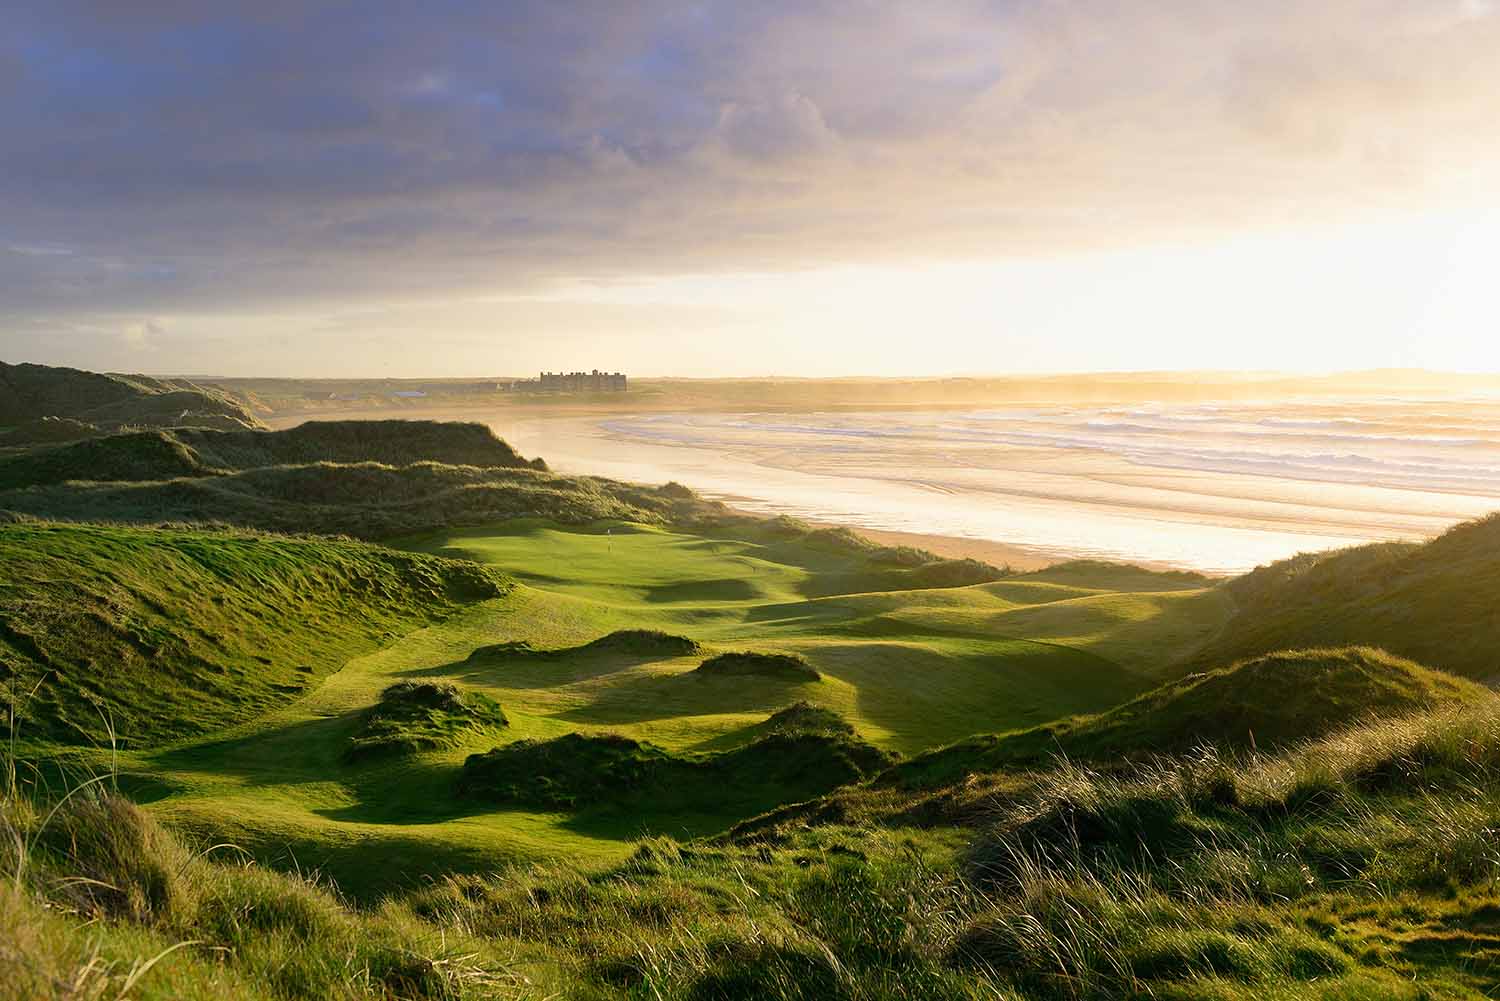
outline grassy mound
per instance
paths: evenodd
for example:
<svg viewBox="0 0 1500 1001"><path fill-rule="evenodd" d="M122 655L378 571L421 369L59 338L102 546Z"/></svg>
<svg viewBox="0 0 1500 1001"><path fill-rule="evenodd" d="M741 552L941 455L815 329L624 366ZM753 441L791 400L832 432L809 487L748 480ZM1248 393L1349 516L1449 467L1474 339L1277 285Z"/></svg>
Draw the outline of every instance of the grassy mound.
<svg viewBox="0 0 1500 1001"><path fill-rule="evenodd" d="M872 774L889 765L891 756L847 734L775 732L740 748L717 754L674 754L656 746L615 735L589 736L574 733L548 741L523 740L467 759L460 780L460 793L489 802L556 809L640 811L655 815L681 813L742 816L788 802L807 799Z"/></svg>
<svg viewBox="0 0 1500 1001"><path fill-rule="evenodd" d="M35 449L0 459L0 490L5 490L75 481L119 481L136 482L208 475L217 471L206 467L197 454L172 433L164 431L141 431L76 441L57 447Z"/></svg>
<svg viewBox="0 0 1500 1001"><path fill-rule="evenodd" d="M821 680L821 675L801 656L793 654L750 652L731 652L718 655L703 661L693 672L706 677L735 677L756 676L802 682Z"/></svg>
<svg viewBox="0 0 1500 1001"><path fill-rule="evenodd" d="M813 705L805 701L799 701L773 714L756 728L766 732L796 734L826 734L852 736L855 732L854 727L838 713L830 709Z"/></svg>
<svg viewBox="0 0 1500 1001"><path fill-rule="evenodd" d="M450 683L401 682L384 689L379 702L366 713L360 730L352 737L344 755L346 761L353 762L456 746L472 735L484 733L508 726L509 722L498 703L481 693L467 692Z"/></svg>
<svg viewBox="0 0 1500 1001"><path fill-rule="evenodd" d="M180 477L308 464L377 462L395 467L427 462L490 468L532 468L528 462L483 424L392 420L388 421L311 422L286 431L228 431L185 428L120 433L31 450L0 459L0 490L77 481L136 482L167 481Z"/></svg>
<svg viewBox="0 0 1500 1001"><path fill-rule="evenodd" d="M663 657L661 658L688 656L700 651L700 645L690 638L658 630L628 629L615 631L588 643L578 649L582 651L615 652L636 656Z"/></svg>
<svg viewBox="0 0 1500 1001"><path fill-rule="evenodd" d="M25 422L0 431L0 448L69 442L98 436L102 431L95 425L69 418L46 417Z"/></svg>
<svg viewBox="0 0 1500 1001"><path fill-rule="evenodd" d="M348 463L377 462L398 467L423 462L482 467L522 468L530 465L508 443L496 436L487 425L471 422L444 422L429 420L383 420L375 421L311 421L283 431L220 432L188 429L178 433L184 444L196 451L208 465L237 470L285 465L304 465L321 462Z"/></svg>
<svg viewBox="0 0 1500 1001"><path fill-rule="evenodd" d="M1191 658L1192 666L1221 664L1276 650L1313 646L1368 645L1438 668L1490 683L1500 675L1493 651L1493 638L1500 630L1500 603L1492 600L1500 586L1500 514L1458 525L1427 544L1384 543L1325 553L1304 555L1262 567L1225 585L1240 609L1220 635Z"/></svg>
<svg viewBox="0 0 1500 1001"><path fill-rule="evenodd" d="M636 629L624 629L615 631L578 646L547 649L540 649L528 641L507 641L475 648L467 658L472 661L490 657L526 657L536 659L556 659L583 654L615 654L635 658L663 659L687 656L700 652L701 648L697 642L687 637L658 630Z"/></svg>
<svg viewBox="0 0 1500 1001"><path fill-rule="evenodd" d="M262 467L224 475L153 482L64 484L0 491L0 507L45 518L81 521L225 523L268 531L338 534L373 540L404 536L455 526L484 524L523 517L544 518L571 525L611 519L656 524L716 507L712 502L671 499L650 489L598 478L562 476L528 468L485 468L424 462L402 467L368 463Z"/></svg>
<svg viewBox="0 0 1500 1001"><path fill-rule="evenodd" d="M1316 982L1359 977L1358 968L1405 970L1428 990L1414 994L1395 993L1395 985L1368 995L1468 997L1491 976L1496 958L1493 893L1479 888L1493 880L1500 860L1488 819L1497 803L1489 781L1500 755L1500 717L1494 702L1354 727L1291 752L1237 762L1215 757L1191 758L1121 776L1065 767L1047 778L1037 793L1014 804L969 850L970 873L996 900L958 939L957 950L965 959L1014 979L1028 996L1054 996L1061 979L1085 996L1134 996L1155 983L1220 980L1246 985L1232 997L1250 996L1258 983L1306 984L1292 996L1361 996L1347 980L1332 990ZM1400 930L1415 926L1430 948L1406 949ZM1183 985L1175 996L1196 996Z"/></svg>
<svg viewBox="0 0 1500 1001"><path fill-rule="evenodd" d="M1498 945L1491 773L1500 761L1500 715L1465 709L1350 730L1304 750L1237 763L1197 758L1121 776L1064 768L991 810L966 849L954 833L837 819L749 845L643 839L628 858L599 872L544 865L434 879L359 910L309 879L206 858L117 796L81 795L43 824L44 811L16 798L0 799L0 826L21 836L0 840L0 981L18 998L130 997L144 1001L324 997L462 1001L497 996L824 1001L946 1001L957 998L1075 1001L1079 998L1367 999L1482 998L1492 994Z"/></svg>
<svg viewBox="0 0 1500 1001"><path fill-rule="evenodd" d="M897 767L884 781L921 786L953 781L966 774L1032 763L1056 755L1091 760L1185 752L1206 744L1227 750L1276 749L1319 737L1359 720L1400 715L1448 704L1483 704L1494 697L1488 688L1367 647L1282 652L1252 659L1215 671L1191 675L1161 686L1108 712L1003 735L978 737L919 756Z"/></svg>
<svg viewBox="0 0 1500 1001"><path fill-rule="evenodd" d="M474 564L377 548L354 542L223 532L17 522L0 524L0 679L20 705L23 737L64 742L102 741L109 727L131 744L149 744L221 728L295 697L354 657L397 635L442 619L464 604L499 595L510 586L503 576Z"/></svg>
<svg viewBox="0 0 1500 1001"><path fill-rule="evenodd" d="M9 365L0 361L0 425L17 425L49 417L69 418L110 428L187 426L240 429L258 426L258 422L242 403L224 391L179 380L159 380L141 376L106 375L73 369L30 364Z"/></svg>
<svg viewBox="0 0 1500 1001"><path fill-rule="evenodd" d="M1018 580L1029 582L1041 582L1093 590L1105 590L1123 592L1156 592L1199 589L1213 583L1212 579L1198 573L1189 571L1158 571L1126 564L1078 558L1019 576Z"/></svg>

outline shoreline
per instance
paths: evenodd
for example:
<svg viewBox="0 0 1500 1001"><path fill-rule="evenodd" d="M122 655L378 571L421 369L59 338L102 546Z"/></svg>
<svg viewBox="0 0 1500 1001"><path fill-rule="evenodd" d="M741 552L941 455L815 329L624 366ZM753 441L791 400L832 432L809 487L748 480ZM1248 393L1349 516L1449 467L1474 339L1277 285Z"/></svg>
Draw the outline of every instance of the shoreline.
<svg viewBox="0 0 1500 1001"><path fill-rule="evenodd" d="M972 559L1024 573L1032 572L1076 560L1087 560L1104 562L1159 572L1184 571L1182 567L1147 559L1111 559L1083 554L1059 554L996 540L926 533L876 529L799 515L791 515L802 521L822 526L847 528L861 536L884 545L916 547L950 559ZM1227 579L1235 575L1191 570L1211 579ZM767 517L763 513L740 511L736 512L756 517Z"/></svg>
<svg viewBox="0 0 1500 1001"><path fill-rule="evenodd" d="M1023 572L1036 571L1068 561L1075 557L1058 556L999 541L922 533L874 529L847 525L851 531L880 544L894 546L909 546L929 551L939 556L952 559L973 559L996 566ZM834 524L806 518L799 518L817 524Z"/></svg>
<svg viewBox="0 0 1500 1001"><path fill-rule="evenodd" d="M907 546L922 549L948 559L971 559L1024 573L1028 573L1075 560L1099 558L1081 554L1060 554L997 540L939 534L870 528L846 522L808 516L795 512L781 512L800 521L822 527L845 528L870 541L889 546ZM1109 562L1155 571L1175 571L1183 568L1148 560L1105 560ZM729 503L728 507L736 515L754 518L771 518L777 516L762 510L751 510ZM1212 578L1222 575L1206 574Z"/></svg>

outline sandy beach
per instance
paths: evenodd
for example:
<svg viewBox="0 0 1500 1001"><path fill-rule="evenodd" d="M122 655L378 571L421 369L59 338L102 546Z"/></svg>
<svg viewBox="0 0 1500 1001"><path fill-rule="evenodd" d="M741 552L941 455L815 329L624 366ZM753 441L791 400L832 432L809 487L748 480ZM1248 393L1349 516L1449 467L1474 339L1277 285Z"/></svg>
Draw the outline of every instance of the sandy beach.
<svg viewBox="0 0 1500 1001"><path fill-rule="evenodd" d="M823 523L848 525L874 538L1028 569L1071 557L1103 558L1224 575L1295 554L1380 540L1430 538L1456 522L1500 509L1500 404L1484 401L1369 400L1199 404L787 413L599 413L516 411L423 412L421 416L485 421L527 456L541 455L557 471L649 483L675 480L750 513L791 515Z"/></svg>

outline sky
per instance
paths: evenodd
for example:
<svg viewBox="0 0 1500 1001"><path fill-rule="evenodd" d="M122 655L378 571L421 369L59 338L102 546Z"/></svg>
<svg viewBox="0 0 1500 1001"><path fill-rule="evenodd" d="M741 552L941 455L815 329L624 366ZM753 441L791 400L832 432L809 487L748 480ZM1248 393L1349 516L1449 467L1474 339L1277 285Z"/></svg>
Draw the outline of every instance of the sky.
<svg viewBox="0 0 1500 1001"><path fill-rule="evenodd" d="M1163 369L1343 370L1393 366L1500 372L1500 4L1492 0L1004 0L774 0L353 3L11 0L0 23L0 359L152 373L308 376L465 376L597 367L643 375L919 375Z"/></svg>

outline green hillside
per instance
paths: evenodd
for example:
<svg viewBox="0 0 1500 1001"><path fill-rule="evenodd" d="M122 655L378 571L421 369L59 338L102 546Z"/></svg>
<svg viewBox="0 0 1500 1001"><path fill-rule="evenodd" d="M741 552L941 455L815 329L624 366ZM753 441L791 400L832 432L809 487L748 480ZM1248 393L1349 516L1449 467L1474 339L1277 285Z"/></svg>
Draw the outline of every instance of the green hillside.
<svg viewBox="0 0 1500 1001"><path fill-rule="evenodd" d="M133 482L168 480L182 477L210 475L217 471L205 464L201 455L184 443L175 432L156 430L128 432L73 441L51 447L37 447L0 455L0 491L79 481L118 481Z"/></svg>
<svg viewBox="0 0 1500 1001"><path fill-rule="evenodd" d="M130 747L221 729L309 692L349 658L384 645L405 632L439 621L468 603L501 595L508 585L502 576L477 566L341 541L265 536L243 533L11 522L0 527L0 674L20 710L23 738L74 742L104 742L110 727Z"/></svg>
<svg viewBox="0 0 1500 1001"><path fill-rule="evenodd" d="M343 463L374 462L396 466L425 462L484 467L524 467L530 465L485 424L420 420L389 420L381 421L312 421L282 431L215 431L189 428L177 432L178 437L198 454L206 465L233 470L324 462Z"/></svg>
<svg viewBox="0 0 1500 1001"><path fill-rule="evenodd" d="M379 463L396 467L425 462L493 468L546 468L538 461L529 463L483 424L432 421L385 421L377 422L311 422L285 431L224 431L189 428L126 432L0 454L0 490L80 481L97 482L119 481L134 482L167 481L180 477L214 475L254 469L324 463Z"/></svg>
<svg viewBox="0 0 1500 1001"><path fill-rule="evenodd" d="M997 736L977 737L915 758L884 775L883 782L911 785L935 785L956 781L967 774L1033 765L1053 757L1098 761L1163 754L1181 754L1206 745L1226 750L1277 749L1312 739L1375 716L1389 717L1452 705L1483 705L1496 698L1489 688L1367 647L1279 652L1169 682L1104 713Z"/></svg>
<svg viewBox="0 0 1500 1001"><path fill-rule="evenodd" d="M1214 666L1276 650L1315 646L1364 645L1378 647L1421 663L1486 682L1500 678L1500 661L1493 644L1500 622L1500 514L1461 524L1426 544L1379 544L1326 553L1304 555L1262 567L1225 585L1239 609L1222 634L1189 658L1192 667Z"/></svg>
<svg viewBox="0 0 1500 1001"><path fill-rule="evenodd" d="M720 835L754 813L858 777L839 764L853 745L909 755L980 733L1011 730L1107 709L1154 685L1150 674L1099 653L1096 633L1081 647L994 632L988 616L1037 602L1105 598L1109 592L1024 580L887 592L829 593L878 582L935 557L889 550L794 524L719 516L690 531L616 520L573 525L527 518L406 538L403 545L428 557L339 543L288 538L277 545L384 554L391 560L470 559L520 583L500 597L465 605L422 629L385 623L386 606L328 608L346 599L342 587L304 593L301 579L286 588L307 603L312 628L274 632L280 597L233 589L222 608L196 595L213 593L195 574L178 585L169 547L152 559L114 541L141 530L74 528L80 545L97 547L82 563L124 563L123 580L164 582L149 597L161 608L184 607L182 642L200 658L270 682L256 706L228 701L223 687L173 696L152 719L150 705L116 709L118 730L136 744L117 758L129 787L178 832L237 844L265 863L317 867L366 900L432 876L560 857L594 865L619 861L640 834ZM531 799L489 800L459 794L466 759L524 741L551 748L559 738L623 740L656 747L675 761L698 761L755 745L778 754L730 758L740 777L765 773L775 781L736 779L744 795L717 794L716 776L690 767L699 796L644 795L627 808L573 810ZM1206 638L1223 623L1206 615L1199 588L1168 602L1147 591L1133 629L1155 619L1160 636ZM703 663L746 651L795 670L701 671ZM53 616L54 645L81 630L83 620ZM433 696L419 705L387 705L408 684ZM208 549L242 534L184 531ZM172 712L192 721L162 747ZM226 711L209 718L193 707L211 698ZM675 489L658 493L666 504L693 504ZM546 482L551 473L492 471ZM922 612L908 621L897 614L907 603ZM306 662L314 672L283 675ZM128 678L151 660L142 653Z"/></svg>
<svg viewBox="0 0 1500 1001"><path fill-rule="evenodd" d="M115 794L84 791L48 815L23 797L0 798L0 823L20 836L0 842L0 865L19 876L0 885L0 981L18 998L132 997L145 1001L322 997L467 1001L497 997L691 1001L943 1001L990 998L1042 1001L1095 998L1473 1001L1492 996L1500 953L1493 818L1500 804L1489 780L1500 761L1500 715L1492 702L1357 726L1296 750L1237 761L1202 754L1111 773L1061 765L988 793L987 809L964 820L943 819L922 800L858 788L798 807L788 821L709 841L637 840L620 860L603 866L537 865L438 878L366 908L352 908L301 866L288 875L234 862L231 848L205 851Z"/></svg>
<svg viewBox="0 0 1500 1001"><path fill-rule="evenodd" d="M242 403L223 390L177 380L159 380L141 376L110 375L31 364L12 365L0 361L0 426L21 425L47 418L68 418L105 428L190 426L242 430L260 425Z"/></svg>
<svg viewBox="0 0 1500 1001"><path fill-rule="evenodd" d="M278 466L233 473L144 482L64 483L0 491L0 508L41 517L82 521L225 523L269 531L345 535L376 540L454 525L478 524L517 517L545 517L575 523L616 518L662 523L679 510L700 505L627 484L593 478L562 476L530 469L453 466L425 462L399 468L375 463Z"/></svg>
<svg viewBox="0 0 1500 1001"><path fill-rule="evenodd" d="M19 737L0 756L0 999L580 999L584 1001L1079 1001L1084 998L1423 1001L1493 997L1500 961L1500 698L1473 679L1490 679L1500 577L1500 519L1463 525L1430 544L1376 546L1285 561L1230 582L1084 560L1029 574L870 542L847 530L740 516L685 489L552 474L478 425L401 422L311 424L285 432L164 427L102 435L91 420L20 422L0 444L0 690L19 715ZM169 403L183 386L90 384L92 413L147 395Z"/></svg>
<svg viewBox="0 0 1500 1001"><path fill-rule="evenodd" d="M605 812L622 816L637 824L652 825L661 817L722 817L725 825L787 802L806 800L884 770L893 760L892 756L846 733L776 729L737 747L719 752L679 753L616 735L586 736L575 733L545 741L521 740L466 759L457 786L462 796L497 804L511 804L594 814Z"/></svg>

